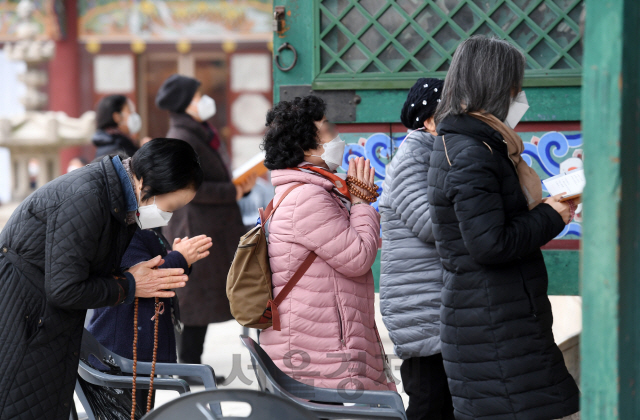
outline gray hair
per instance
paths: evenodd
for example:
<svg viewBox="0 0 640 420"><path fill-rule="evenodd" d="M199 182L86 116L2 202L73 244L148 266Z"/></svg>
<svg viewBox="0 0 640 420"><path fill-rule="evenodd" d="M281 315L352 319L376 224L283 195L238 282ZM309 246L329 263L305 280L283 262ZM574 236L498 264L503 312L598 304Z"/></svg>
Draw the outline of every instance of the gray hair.
<svg viewBox="0 0 640 420"><path fill-rule="evenodd" d="M525 57L519 50L508 42L500 39L482 36L473 36L461 43L456 50L445 80L441 101L436 111L435 118L437 124L450 115L458 115L468 112L484 111L492 114L500 120L505 120L513 97L521 91L524 75Z"/></svg>

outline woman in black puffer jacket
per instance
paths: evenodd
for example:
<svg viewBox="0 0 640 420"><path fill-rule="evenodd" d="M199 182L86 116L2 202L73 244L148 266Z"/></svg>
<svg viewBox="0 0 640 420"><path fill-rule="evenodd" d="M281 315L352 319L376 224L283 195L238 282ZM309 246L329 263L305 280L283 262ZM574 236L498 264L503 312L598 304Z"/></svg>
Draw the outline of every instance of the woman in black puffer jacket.
<svg viewBox="0 0 640 420"><path fill-rule="evenodd" d="M138 149L137 143L131 138L137 135L141 127L141 123L140 116L135 112L135 108L132 102L123 95L111 95L105 97L99 102L97 110L96 119L97 129L92 138L92 142L96 149L96 153L95 160L99 159L107 155L116 154L124 155L126 157L131 157Z"/></svg>
<svg viewBox="0 0 640 420"><path fill-rule="evenodd" d="M520 157L523 147L522 140L504 123L513 99L521 91L525 59L517 49L505 41L482 37L471 37L458 47L446 79L441 102L436 114L438 133L430 160L428 196L437 248L444 267L441 316L441 349L457 419L526 420L558 419L579 410L579 389L567 370L561 353L553 340L551 307L547 294L548 277L540 247L558 235L571 218L571 204L559 202L557 196L542 200L540 180Z"/></svg>

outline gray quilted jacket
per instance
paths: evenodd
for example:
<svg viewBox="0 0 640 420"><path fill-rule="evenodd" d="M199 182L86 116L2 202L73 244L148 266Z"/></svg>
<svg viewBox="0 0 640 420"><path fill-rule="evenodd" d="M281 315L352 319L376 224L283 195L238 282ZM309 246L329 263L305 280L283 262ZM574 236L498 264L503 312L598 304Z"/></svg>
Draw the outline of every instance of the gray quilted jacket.
<svg viewBox="0 0 640 420"><path fill-rule="evenodd" d="M442 267L435 245L427 195L427 179L430 157L435 137L421 130L410 134L387 167L382 196L379 203L383 238L380 289L380 304L384 323L389 331L397 355L402 359L429 356L440 352L440 313L442 281Z"/></svg>

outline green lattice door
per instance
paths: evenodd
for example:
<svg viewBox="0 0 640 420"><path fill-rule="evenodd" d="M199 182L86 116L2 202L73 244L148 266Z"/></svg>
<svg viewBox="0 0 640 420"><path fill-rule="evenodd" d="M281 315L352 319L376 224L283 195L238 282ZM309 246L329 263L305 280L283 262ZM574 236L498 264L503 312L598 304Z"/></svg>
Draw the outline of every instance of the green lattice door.
<svg viewBox="0 0 640 420"><path fill-rule="evenodd" d="M582 47L579 24L584 8L583 0L327 0L315 0L315 41L318 46L314 60L314 87L323 89L342 88L379 89L408 87L420 76L444 77L456 47L464 39L475 34L491 35L508 40L521 48L527 57L526 85L533 86L564 85L580 85Z"/></svg>

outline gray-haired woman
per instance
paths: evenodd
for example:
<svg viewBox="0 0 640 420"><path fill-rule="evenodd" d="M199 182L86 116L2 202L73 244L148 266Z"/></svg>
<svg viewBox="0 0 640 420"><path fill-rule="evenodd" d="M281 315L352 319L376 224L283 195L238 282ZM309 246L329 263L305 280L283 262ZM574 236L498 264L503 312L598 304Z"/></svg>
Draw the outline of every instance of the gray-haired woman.
<svg viewBox="0 0 640 420"><path fill-rule="evenodd" d="M513 100L521 92L525 62L523 54L506 41L483 37L471 37L458 47L449 70L436 116L438 134L430 160L428 197L436 245L444 268L441 317L441 349L457 420L506 419L510 420L555 419L569 415L579 410L579 390L565 366L562 354L554 342L551 307L547 294L548 277L540 247L559 234L571 218L572 204L559 202L559 196L542 199L540 179L520 157L524 148L521 138L502 121L514 121L508 117Z"/></svg>

